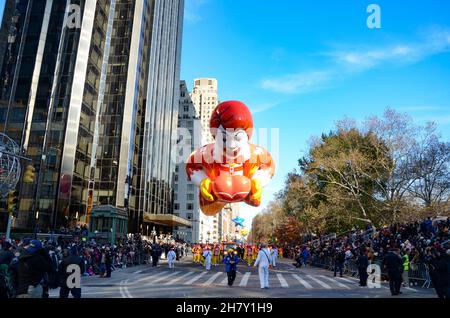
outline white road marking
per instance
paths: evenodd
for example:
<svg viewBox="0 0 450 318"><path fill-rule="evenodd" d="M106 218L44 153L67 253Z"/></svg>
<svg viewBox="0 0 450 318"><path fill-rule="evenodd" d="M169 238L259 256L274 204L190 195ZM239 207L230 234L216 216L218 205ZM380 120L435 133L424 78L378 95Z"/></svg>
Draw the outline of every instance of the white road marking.
<svg viewBox="0 0 450 318"><path fill-rule="evenodd" d="M202 285L202 286L206 286L210 285L214 282L216 278L222 274L222 272L219 272L217 273L212 276L203 284Z"/></svg>
<svg viewBox="0 0 450 318"><path fill-rule="evenodd" d="M185 283L183 284L186 285L190 285L197 281L198 280L206 274L206 272L203 272L201 273Z"/></svg>
<svg viewBox="0 0 450 318"><path fill-rule="evenodd" d="M156 273L152 275L145 277L133 282L135 284L148 280L149 280L153 278L162 276L168 273L169 272L158 272L160 273Z"/></svg>
<svg viewBox="0 0 450 318"><path fill-rule="evenodd" d="M124 285L126 286L122 287L124 288L125 296L126 294L127 298L133 298L129 291L127 286L126 285L127 285L129 280L128 279L126 280Z"/></svg>
<svg viewBox="0 0 450 318"><path fill-rule="evenodd" d="M418 290L408 287L403 287L404 289L416 292L420 292Z"/></svg>
<svg viewBox="0 0 450 318"><path fill-rule="evenodd" d="M313 289L312 285L311 285L307 282L301 278L297 275L296 274L292 274L292 276L300 282L305 288L309 289Z"/></svg>
<svg viewBox="0 0 450 318"><path fill-rule="evenodd" d="M332 289L332 287L316 278L311 275L305 275L308 277L313 280L319 284L323 287L327 289Z"/></svg>
<svg viewBox="0 0 450 318"><path fill-rule="evenodd" d="M120 285L119 289L121 296L121 298L126 298L125 294L124 293L122 285L121 287ZM124 281L122 280L120 284L123 285Z"/></svg>
<svg viewBox="0 0 450 318"><path fill-rule="evenodd" d="M344 284L339 282L337 279L333 279L330 277L329 277L322 275L318 275L321 277L336 284L341 287L348 289L350 289L350 287Z"/></svg>
<svg viewBox="0 0 450 318"><path fill-rule="evenodd" d="M228 276L226 276L219 285L222 286L226 286L228 283Z"/></svg>
<svg viewBox="0 0 450 318"><path fill-rule="evenodd" d="M283 276L281 275L283 274L277 274L277 277L280 282L281 286L284 288L289 288L289 286L287 282Z"/></svg>
<svg viewBox="0 0 450 318"><path fill-rule="evenodd" d="M170 277L174 276L179 273L181 272L173 272L168 275L166 276L163 276L155 280L150 282L152 284L158 283L159 282Z"/></svg>
<svg viewBox="0 0 450 318"><path fill-rule="evenodd" d="M247 286L249 278L250 278L251 274L251 272L246 272L242 278L241 282L240 282L239 286L243 287Z"/></svg>
<svg viewBox="0 0 450 318"><path fill-rule="evenodd" d="M169 285L173 284L178 281L189 276L195 272L189 272L185 274L165 283L164 285Z"/></svg>
<svg viewBox="0 0 450 318"><path fill-rule="evenodd" d="M352 283L356 283L355 282L349 279L342 277L337 278L340 280L341 280L354 284Z"/></svg>

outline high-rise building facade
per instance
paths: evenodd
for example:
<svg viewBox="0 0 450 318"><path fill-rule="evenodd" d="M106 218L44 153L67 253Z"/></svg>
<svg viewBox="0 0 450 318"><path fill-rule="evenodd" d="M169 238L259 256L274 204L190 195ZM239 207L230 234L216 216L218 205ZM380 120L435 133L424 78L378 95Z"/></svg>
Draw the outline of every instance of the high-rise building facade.
<svg viewBox="0 0 450 318"><path fill-rule="evenodd" d="M193 89L190 95L195 108L196 114L200 119L202 125L205 144L213 143L214 139L210 131L210 121L212 113L219 103L218 92L218 84L217 79L211 78L198 78L194 80L194 84ZM220 214L213 217L213 226L211 231L208 226L206 229L207 235L205 240L213 241L216 242L220 240L220 228L221 218Z"/></svg>
<svg viewBox="0 0 450 318"><path fill-rule="evenodd" d="M181 157L176 169L175 179L174 206L174 214L192 222L192 227L178 227L174 229L173 236L190 243L206 242L209 233L213 233L213 221L214 217L204 215L200 210L199 201L199 189L193 183L188 180L185 170L185 161L189 154L204 144L204 133L200 119L197 115L185 81L181 81L180 86L180 104L178 118L178 147Z"/></svg>
<svg viewBox="0 0 450 318"><path fill-rule="evenodd" d="M127 210L129 217L128 232L148 232L149 227L190 223L161 216L170 214L172 210L173 180L175 165L169 158L175 144L178 109L180 60L184 0L179 0L7 0L0 38L1 65L0 98L0 130L15 140L21 147L25 156L31 159L37 174L36 183L20 185L19 218L15 225L22 228L31 228L36 221L44 228L67 226L76 221L87 222L91 207L99 205L108 205Z"/></svg>
<svg viewBox="0 0 450 318"><path fill-rule="evenodd" d="M218 96L218 84L216 79L212 78L199 78L194 80L194 86L191 95L192 100L195 106L197 114L201 120L202 126L204 130L205 139L206 143L213 143L214 140L210 131L210 122L211 116L213 111L219 103Z"/></svg>

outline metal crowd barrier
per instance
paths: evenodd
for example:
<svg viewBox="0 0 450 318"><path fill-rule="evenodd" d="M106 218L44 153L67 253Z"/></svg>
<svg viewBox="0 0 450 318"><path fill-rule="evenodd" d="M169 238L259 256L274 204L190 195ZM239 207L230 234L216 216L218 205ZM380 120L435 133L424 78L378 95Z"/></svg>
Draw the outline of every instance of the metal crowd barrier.
<svg viewBox="0 0 450 318"><path fill-rule="evenodd" d="M345 260L344 265L344 273L345 273L351 276L358 276L358 267L355 260L351 259L347 259L349 260Z"/></svg>
<svg viewBox="0 0 450 318"><path fill-rule="evenodd" d="M419 286L422 288L428 288L432 287L429 271L428 265L423 263L410 264L408 275L409 279L409 283L415 286ZM329 256L323 257L319 257L314 255L311 257L310 264L312 266L322 268L333 271L334 269L334 259ZM353 277L358 277L358 267L354 259L349 259L344 262L344 268L343 273ZM381 261L377 259L370 263L380 265L381 275L381 280L384 281L388 280L388 275L384 268L382 265Z"/></svg>
<svg viewBox="0 0 450 318"><path fill-rule="evenodd" d="M430 288L431 284L431 279L428 265L423 263L414 263L410 264L408 275L410 284L422 286L420 287L424 288Z"/></svg>

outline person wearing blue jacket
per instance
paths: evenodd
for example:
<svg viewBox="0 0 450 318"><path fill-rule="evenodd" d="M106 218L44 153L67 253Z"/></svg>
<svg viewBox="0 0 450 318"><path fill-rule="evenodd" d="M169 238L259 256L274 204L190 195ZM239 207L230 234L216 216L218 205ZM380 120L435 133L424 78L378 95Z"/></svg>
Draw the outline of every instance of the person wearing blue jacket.
<svg viewBox="0 0 450 318"><path fill-rule="evenodd" d="M232 286L234 282L236 277L237 265L239 261L239 259L236 252L232 249L230 249L224 258L223 262L224 262L226 266L226 270L228 278L228 286L230 287Z"/></svg>

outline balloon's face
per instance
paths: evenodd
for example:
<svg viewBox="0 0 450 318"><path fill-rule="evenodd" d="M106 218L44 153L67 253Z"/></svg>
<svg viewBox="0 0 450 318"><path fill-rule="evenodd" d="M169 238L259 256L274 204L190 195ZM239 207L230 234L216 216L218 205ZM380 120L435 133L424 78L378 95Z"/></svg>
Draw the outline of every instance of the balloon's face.
<svg viewBox="0 0 450 318"><path fill-rule="evenodd" d="M221 125L217 131L215 139L217 147L216 150L220 151L224 154L226 154L227 158L234 158L241 154L241 153L249 148L249 139L247 134L245 130L241 129L225 129Z"/></svg>

